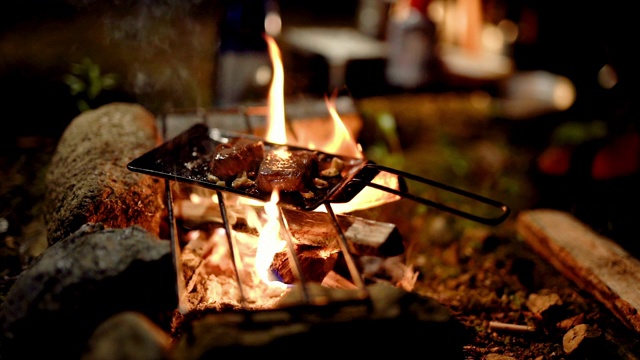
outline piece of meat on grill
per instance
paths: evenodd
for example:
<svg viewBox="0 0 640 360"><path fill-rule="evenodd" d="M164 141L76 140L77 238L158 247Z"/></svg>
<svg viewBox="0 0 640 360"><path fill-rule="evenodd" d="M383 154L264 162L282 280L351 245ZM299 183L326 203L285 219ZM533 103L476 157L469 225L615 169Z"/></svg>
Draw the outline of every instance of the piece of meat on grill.
<svg viewBox="0 0 640 360"><path fill-rule="evenodd" d="M256 185L259 190L265 192L271 192L275 189L284 192L304 190L309 182L317 175L318 167L318 157L316 152L305 150L295 150L289 151L275 150L265 153L264 159L260 165L256 179Z"/></svg>
<svg viewBox="0 0 640 360"><path fill-rule="evenodd" d="M223 181L228 181L232 180L246 172L247 176L251 177L255 175L264 157L264 142L252 140L239 137L234 139L228 143L219 144L215 149L215 153L211 162L211 174Z"/></svg>

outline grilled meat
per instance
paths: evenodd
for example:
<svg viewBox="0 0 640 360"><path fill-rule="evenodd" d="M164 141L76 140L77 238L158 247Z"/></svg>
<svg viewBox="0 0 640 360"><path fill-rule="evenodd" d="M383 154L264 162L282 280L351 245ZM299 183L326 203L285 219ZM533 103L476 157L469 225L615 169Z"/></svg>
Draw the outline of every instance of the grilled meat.
<svg viewBox="0 0 640 360"><path fill-rule="evenodd" d="M264 157L264 143L261 141L256 141L243 138L236 138L231 142L218 145L215 150L215 154L211 162L211 174L223 181L230 181L246 172L248 177L254 177Z"/></svg>
<svg viewBox="0 0 640 360"><path fill-rule="evenodd" d="M260 165L256 179L257 188L261 191L266 192L271 192L275 189L285 192L294 191L303 191L317 174L318 168L318 157L316 152L305 150L298 150L288 151L276 150L265 153L264 159Z"/></svg>

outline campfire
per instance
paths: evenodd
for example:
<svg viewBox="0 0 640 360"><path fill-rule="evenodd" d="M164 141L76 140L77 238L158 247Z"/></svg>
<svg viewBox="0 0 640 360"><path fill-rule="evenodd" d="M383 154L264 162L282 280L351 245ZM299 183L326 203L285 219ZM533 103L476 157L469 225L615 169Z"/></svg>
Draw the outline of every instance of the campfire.
<svg viewBox="0 0 640 360"><path fill-rule="evenodd" d="M400 196L366 186L350 201L307 211L280 206L281 196L280 189L292 190L274 186L266 201L246 197L227 191L222 191L173 180L171 192L175 217L178 255L176 259L179 276L180 309L185 313L194 309L212 308L221 309L228 307L254 310L275 308L284 296L296 285L302 289L305 301L313 304L327 302L324 296L314 297L307 293L308 284L318 284L327 287L355 290L360 299L368 297L361 270L352 254L380 254L380 247L387 249L387 257L400 255L403 247L401 239L394 226L343 214L380 205L397 200ZM279 50L274 39L266 36L274 67L273 79L269 94L267 108L255 108L246 110L264 117L264 128L244 129L269 143L285 145L289 148L302 148L302 154L321 152L325 154L335 155L326 171L336 170L336 161L342 158L363 159L362 150L354 140L357 129L349 129L338 113L336 105L336 94L324 98L329 116L317 126L302 119L289 128L285 120L284 77ZM371 181L391 188L399 189L399 176L388 173L380 173ZM314 177L315 187L295 188L304 197L313 190L320 191L332 175ZM267 179L270 183L294 180L305 175L301 171ZM242 147L233 148L230 155L247 158L246 149L263 141L255 140ZM416 274L408 267L401 285L410 291ZM271 152L279 165L283 157L292 155L291 151L277 149ZM227 182L251 181L245 171L239 171ZM335 271L341 264L345 265L346 272Z"/></svg>
<svg viewBox="0 0 640 360"><path fill-rule="evenodd" d="M181 311L211 307L220 309L228 306L254 310L273 308L296 285L302 290L304 303L325 303L325 298L316 299L309 294L307 286L312 283L353 290L361 300L369 297L363 277L361 260L354 257L378 251L383 245L396 249L402 248L401 238L389 239L390 227L351 217L345 222L339 215L382 205L397 200L403 195L482 222L501 222L509 213L508 207L497 202L400 171L377 165L367 161L355 139L357 134L342 121L335 106L336 94L324 98L329 116L322 126L329 131L321 131L300 119L296 127L287 127L283 95L284 77L279 50L273 38L265 36L273 62L274 72L262 131L251 128L239 133L197 124L129 164L128 169L167 178L173 185L169 203L176 208L170 212L183 224L191 222L193 226L173 231ZM403 189L405 178L422 181L500 209L499 217L485 218L412 195ZM417 275L408 266L398 284L410 292ZM196 225L189 216L212 219ZM382 256L396 256L402 253L389 253ZM400 243L389 246L388 241ZM342 266L346 271L335 271Z"/></svg>

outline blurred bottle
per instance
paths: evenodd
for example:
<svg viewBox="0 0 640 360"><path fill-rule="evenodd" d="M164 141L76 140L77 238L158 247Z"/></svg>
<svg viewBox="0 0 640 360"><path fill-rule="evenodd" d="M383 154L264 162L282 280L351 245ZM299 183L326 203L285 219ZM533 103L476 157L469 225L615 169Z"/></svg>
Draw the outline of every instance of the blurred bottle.
<svg viewBox="0 0 640 360"><path fill-rule="evenodd" d="M398 0L392 8L387 30L388 55L386 69L386 80L392 86L408 90L423 88L431 83L436 76L435 72L436 56L435 52L436 32L435 25L427 15L427 10L430 0Z"/></svg>
<svg viewBox="0 0 640 360"><path fill-rule="evenodd" d="M231 106L250 101L258 101L266 97L270 76L260 76L270 73L271 64L264 35L269 32L266 28L277 9L277 2L273 0L224 0L220 3L221 15L218 26L217 67L215 74L216 98L216 106Z"/></svg>
<svg viewBox="0 0 640 360"><path fill-rule="evenodd" d="M386 31L388 24L388 19L391 6L396 2L392 0L358 0L357 19L357 26L359 31L366 35L379 40L383 40L386 36Z"/></svg>

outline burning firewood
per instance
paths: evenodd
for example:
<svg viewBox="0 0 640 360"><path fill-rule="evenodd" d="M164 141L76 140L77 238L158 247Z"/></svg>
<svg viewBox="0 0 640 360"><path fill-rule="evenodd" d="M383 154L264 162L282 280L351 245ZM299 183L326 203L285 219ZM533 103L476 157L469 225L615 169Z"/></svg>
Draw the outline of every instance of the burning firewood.
<svg viewBox="0 0 640 360"><path fill-rule="evenodd" d="M350 215L338 215L337 219L348 241L350 251L359 255L386 256L394 256L405 252L401 236L395 224L370 220ZM321 212L306 212L288 209L282 209L289 225L289 230L299 244L337 248L337 233L328 214Z"/></svg>
<svg viewBox="0 0 640 360"><path fill-rule="evenodd" d="M338 252L316 247L302 246L298 246L296 253L301 267L300 271L304 276L305 281L321 283L326 275L332 270L338 258ZM291 264L287 252L281 252L276 254L270 268L273 271L278 274L282 281L288 284L292 284L298 280L291 268Z"/></svg>
<svg viewBox="0 0 640 360"><path fill-rule="evenodd" d="M358 255L382 256L386 257L399 255L405 251L402 237L395 224L377 221L346 214L338 214L337 219L346 237L351 252ZM283 213L287 220L294 243L301 245L319 246L332 250L338 250L337 233L328 214L321 212L310 212L283 208ZM189 199L179 199L175 201L174 211L177 218L195 228L202 226L207 223L222 223L222 218L218 204L211 200L211 193L195 203ZM244 231L246 220L246 211L239 209L233 204L227 204L227 216L230 224L236 231Z"/></svg>

